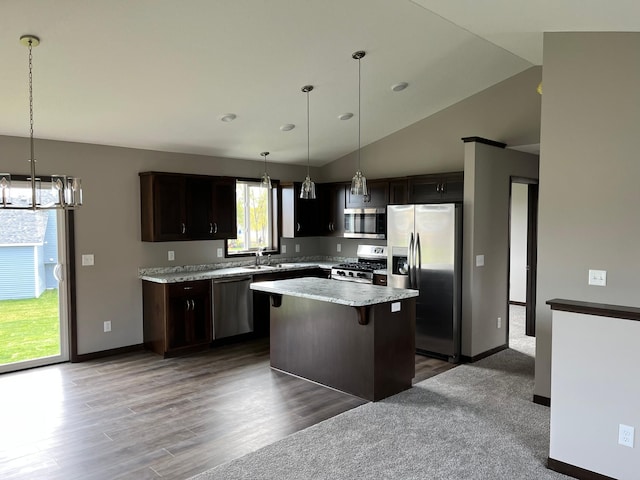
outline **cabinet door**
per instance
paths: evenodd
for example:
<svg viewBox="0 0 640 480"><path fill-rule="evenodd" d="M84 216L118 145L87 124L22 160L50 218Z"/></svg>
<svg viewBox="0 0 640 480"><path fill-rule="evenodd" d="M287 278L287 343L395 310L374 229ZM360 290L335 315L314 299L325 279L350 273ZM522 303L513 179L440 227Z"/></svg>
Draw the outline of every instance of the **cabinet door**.
<svg viewBox="0 0 640 480"><path fill-rule="evenodd" d="M166 175L159 175L151 177L152 200L151 204L152 212L144 212L143 215L152 215L153 221L151 241L172 241L184 239L186 235L186 207L184 198L185 186L184 178L180 176Z"/></svg>
<svg viewBox="0 0 640 480"><path fill-rule="evenodd" d="M186 181L187 226L186 235L189 239L196 240L201 240L213 238L213 233L214 229L211 220L211 213L214 207L213 202L213 183L210 178L202 177L188 177Z"/></svg>
<svg viewBox="0 0 640 480"><path fill-rule="evenodd" d="M369 194L367 197L358 195L351 195L350 186L346 186L346 207L351 208L386 207L389 199L389 181L372 181L367 183Z"/></svg>
<svg viewBox="0 0 640 480"><path fill-rule="evenodd" d="M441 177L438 175L430 175L426 176L409 179L408 202L411 203L436 203L441 201L441 191L440 193Z"/></svg>
<svg viewBox="0 0 640 480"><path fill-rule="evenodd" d="M211 339L211 306L210 281L200 281L198 282L186 282L168 285L167 302L168 313L167 318L167 330L166 347L167 351L210 343Z"/></svg>
<svg viewBox="0 0 640 480"><path fill-rule="evenodd" d="M462 202L464 197L464 177L463 172L459 172L446 175L442 177L441 190L441 197L443 202Z"/></svg>
<svg viewBox="0 0 640 480"><path fill-rule="evenodd" d="M313 200L307 199L300 199L301 183L297 182L292 184L282 185L282 213L283 237L289 238L320 235L322 228L322 223L319 204L319 197Z"/></svg>
<svg viewBox="0 0 640 480"><path fill-rule="evenodd" d="M236 238L237 234L236 199L236 179L228 177L218 177L213 184L213 208L211 218L213 238L219 239Z"/></svg>
<svg viewBox="0 0 640 480"><path fill-rule="evenodd" d="M409 203L408 196L408 180L404 179L399 180L394 180L389 182L389 204L395 204L400 205Z"/></svg>
<svg viewBox="0 0 640 480"><path fill-rule="evenodd" d="M328 183L326 184L317 184L316 188L318 196L319 212L319 220L320 228L317 234L327 236L342 236L344 232L345 185L344 183Z"/></svg>

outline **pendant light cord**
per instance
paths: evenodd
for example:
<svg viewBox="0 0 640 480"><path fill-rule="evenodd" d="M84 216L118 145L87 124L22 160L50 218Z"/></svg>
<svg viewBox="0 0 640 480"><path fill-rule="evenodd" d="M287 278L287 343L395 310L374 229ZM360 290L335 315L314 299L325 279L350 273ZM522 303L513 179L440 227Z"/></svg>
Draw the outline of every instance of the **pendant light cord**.
<svg viewBox="0 0 640 480"><path fill-rule="evenodd" d="M307 100L307 176L309 176L310 152L310 117L309 110L310 112L309 94L310 90L306 90Z"/></svg>
<svg viewBox="0 0 640 480"><path fill-rule="evenodd" d="M360 159L361 153L361 58L358 58L358 171L361 171L361 163Z"/></svg>

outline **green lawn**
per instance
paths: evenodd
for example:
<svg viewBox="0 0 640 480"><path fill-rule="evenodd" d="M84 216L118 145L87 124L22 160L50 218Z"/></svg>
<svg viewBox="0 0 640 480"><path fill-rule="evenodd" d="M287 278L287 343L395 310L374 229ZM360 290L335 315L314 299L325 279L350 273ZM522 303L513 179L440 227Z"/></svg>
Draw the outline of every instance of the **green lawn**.
<svg viewBox="0 0 640 480"><path fill-rule="evenodd" d="M60 354L58 303L58 289L46 290L40 298L23 300L0 300L0 364L10 363Z"/></svg>

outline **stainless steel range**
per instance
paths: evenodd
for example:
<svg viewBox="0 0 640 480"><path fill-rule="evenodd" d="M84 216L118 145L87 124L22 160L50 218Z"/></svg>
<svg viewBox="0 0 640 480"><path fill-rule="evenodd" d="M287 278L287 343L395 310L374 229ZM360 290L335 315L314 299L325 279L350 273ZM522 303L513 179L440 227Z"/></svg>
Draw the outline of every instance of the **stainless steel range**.
<svg viewBox="0 0 640 480"><path fill-rule="evenodd" d="M348 281L373 284L373 271L386 269L387 265L387 246L365 245L359 245L357 249L357 262L345 263L334 266L331 271L331 278L337 280Z"/></svg>

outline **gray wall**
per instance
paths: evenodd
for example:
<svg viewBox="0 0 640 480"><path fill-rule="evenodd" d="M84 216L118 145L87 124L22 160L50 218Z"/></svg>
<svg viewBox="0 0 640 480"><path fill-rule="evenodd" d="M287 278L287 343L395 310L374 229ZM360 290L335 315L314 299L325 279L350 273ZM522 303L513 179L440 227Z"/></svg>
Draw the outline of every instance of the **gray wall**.
<svg viewBox="0 0 640 480"><path fill-rule="evenodd" d="M537 341L535 394L549 398L551 363L551 312L545 302L553 297L614 304L638 306L638 293L640 289L640 250L637 245L640 234L640 201L638 147L638 134L640 122L640 103L638 95L640 80L640 33L547 33L544 38L544 66L540 171L537 314ZM589 268L607 270L607 287L589 286L587 281ZM603 404L602 415L613 414ZM624 385L628 378L619 378L620 386ZM609 356L600 361L617 361ZM609 374L618 375L614 367Z"/></svg>
<svg viewBox="0 0 640 480"><path fill-rule="evenodd" d="M213 263L225 261L216 257L216 247L223 247L223 241L173 242L151 243L140 241L140 205L138 172L151 170L219 175L232 175L258 178L264 169L262 161L248 161L55 141L36 140L37 169L39 174L68 173L82 177L84 193L84 206L76 212L77 313L78 321L78 353L82 354L142 343L142 317L141 284L137 277L138 267ZM0 149L3 159L1 168L15 174L28 174L28 138L0 137ZM306 167L269 165L271 178L285 180L303 180L306 173ZM317 244L308 238L288 241L288 255L294 256L294 244L299 243L301 247L300 255L318 255ZM81 254L95 254L95 267L81 267ZM103 333L103 323L106 319L112 321L112 332ZM167 250L174 250L176 260L172 263L167 260ZM317 169L311 170L312 177L317 174Z"/></svg>
<svg viewBox="0 0 640 480"><path fill-rule="evenodd" d="M250 161L54 141L35 140L39 174L70 173L83 178L85 205L76 213L78 348L80 354L137 344L142 341L142 315L141 286L137 276L138 267L215 263L224 260L216 258L216 249L223 246L223 241L148 243L140 241L139 172L150 170L253 177L258 178L264 169L261 160ZM462 170L464 166L464 149L460 137L478 135L515 145L538 143L540 99L534 90L541 78L541 67L534 67L469 98L437 114L365 147L362 157L364 174L373 178ZM317 238L313 239L284 239L288 256L294 255L295 244L301 244L301 256L321 254L354 257L358 241L346 239ZM14 137L0 137L0 150L3 155L2 169L17 174L26 174L28 170L28 139ZM315 181L349 180L355 171L355 154L318 169L313 167L310 174ZM269 164L271 178L283 180L303 180L307 167ZM95 254L95 267L80 267L81 254ZM112 333L102 333L102 322L112 320ZM175 250L175 262L167 261L167 250ZM335 249L339 242L344 249L340 255Z"/></svg>
<svg viewBox="0 0 640 480"><path fill-rule="evenodd" d="M464 151L461 137L477 136L502 142L510 146L537 144L540 139L540 116L541 100L535 89L541 79L541 67L533 67L456 104L378 141L365 146L361 151L361 168L366 177L372 179L394 176L461 171L464 165ZM357 155L353 153L322 167L321 178L326 181L336 181L349 180L356 171Z"/></svg>
<svg viewBox="0 0 640 480"><path fill-rule="evenodd" d="M512 150L498 148L475 142L465 143L465 160L463 268L462 351L463 356L473 357L506 344L508 313L509 216L511 176L538 179L538 156ZM480 255L484 257L484 265L478 266L475 259Z"/></svg>

